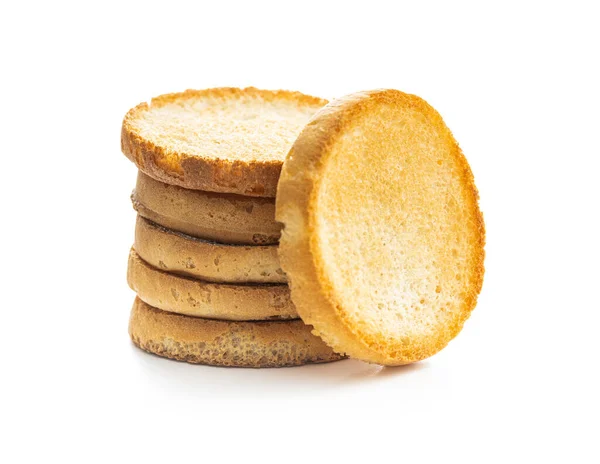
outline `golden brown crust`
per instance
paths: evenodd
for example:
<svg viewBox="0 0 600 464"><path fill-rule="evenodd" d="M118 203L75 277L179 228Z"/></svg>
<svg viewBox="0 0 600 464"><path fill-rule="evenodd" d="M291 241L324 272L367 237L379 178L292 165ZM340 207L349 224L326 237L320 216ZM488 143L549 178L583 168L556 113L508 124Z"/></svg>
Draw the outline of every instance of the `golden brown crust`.
<svg viewBox="0 0 600 464"><path fill-rule="evenodd" d="M191 363L236 367L282 367L335 361L344 358L334 352L321 340L310 333L311 329L300 320L275 322L232 322L189 317L165 312L150 306L136 297L131 314L129 328L129 333L133 343L143 350L165 357Z"/></svg>
<svg viewBox="0 0 600 464"><path fill-rule="evenodd" d="M190 98L199 99L203 97L233 99L243 96L257 97L265 101L287 101L292 105L310 105L317 109L326 104L326 100L296 92L282 90L272 91L249 87L244 89L234 88L218 88L202 90L187 90L183 92L164 95L152 99L150 106L144 102L133 108L127 113L122 124L121 139L121 151L146 174L160 181L190 189L239 194L258 197L274 197L282 164L281 160L231 160L212 157L210 153L201 157L182 152L174 153L167 147L155 144L141 136L132 122L153 106L160 106Z"/></svg>
<svg viewBox="0 0 600 464"><path fill-rule="evenodd" d="M242 321L257 320L294 319L298 317L294 306L290 299L289 286L278 284L256 284L252 285L218 284L171 274L154 268L142 260L132 247L129 257L127 278L130 288L135 291L142 300L153 306L166 311L198 317L217 319Z"/></svg>
<svg viewBox="0 0 600 464"><path fill-rule="evenodd" d="M482 215L478 206L478 195L470 168L455 140L438 113L421 98L393 90L377 90L353 94L333 102L317 113L303 131L288 154L280 179L276 200L276 219L284 224L279 250L282 267L288 276L295 305L301 318L316 329L312 332L320 336L335 350L361 360L388 365L398 365L414 362L435 354L457 335L474 307L482 285L485 233ZM382 145L378 139L370 142L369 124L376 128L398 109L414 114L420 130L431 131L432 146L444 146L437 165L448 163L453 166L451 186L458 186L465 218L465 223L455 220L446 226L459 236L468 236L468 256L459 256L470 264L464 273L465 288L445 297L459 302L451 315L444 314L445 309L428 305L425 297L416 308L409 308L413 315L420 310L428 315L420 327L402 327L404 314L399 314L394 327L378 325L379 313L371 307L353 307L354 293L363 291L357 281L342 289L340 275L352 269L336 269L329 248L323 245L323 237L336 232L336 223L328 231L324 208L330 199L341 193L323 179L329 163L336 162L338 167L346 153L340 149L360 139L354 152L363 153L365 157L380 157L380 162L388 162L397 147L414 141L393 138L406 133L405 121L395 127L391 121L389 133L374 132L392 147L390 152L377 153L377 148ZM364 195L360 188L363 178L370 176L370 172L361 172L356 175L355 186L356 198L343 198L348 202L353 200L357 208L366 208L358 197L368 198L370 208L386 202L410 202L410 192L394 186L395 179L384 179L392 186L373 204L373 194ZM352 240L359 246L377 250L368 255L370 259L390 260L386 243L377 243L367 234ZM400 221L389 207L385 212L391 212L389 218L381 220L380 225L397 225ZM444 290L444 281L433 283L433 300ZM457 260L448 259L439 277L447 274ZM375 286L367 291L385 293L388 289ZM400 327L412 336L399 336L396 327ZM416 145L411 150L430 150L430 146ZM390 244L399 241L397 233L390 237ZM372 265L379 270L385 267L373 260ZM429 228L425 227L418 232L427 236ZM405 269L409 275L422 269ZM344 178L344 172L335 172L336 176ZM429 267L423 275L432 276ZM362 268L355 275L370 271ZM427 161L435 167L435 158ZM403 168L410 172L409 162ZM417 315L411 321L419 324ZM343 188L346 193L350 187L346 184ZM440 205L445 200L440 193ZM405 298L401 291L397 298ZM419 172L412 174L418 180ZM374 182L384 180L379 176Z"/></svg>
<svg viewBox="0 0 600 464"><path fill-rule="evenodd" d="M134 248L142 259L154 267L163 271L212 282L229 283L287 283L286 277L280 266L276 245L258 246L232 245L210 242L169 230L138 216L136 223Z"/></svg>
<svg viewBox="0 0 600 464"><path fill-rule="evenodd" d="M279 243L281 225L275 221L275 207L274 200L269 198L259 198L186 189L155 180L139 171L135 188L131 197L134 208L140 215L166 228L199 238L229 244L267 245Z"/></svg>

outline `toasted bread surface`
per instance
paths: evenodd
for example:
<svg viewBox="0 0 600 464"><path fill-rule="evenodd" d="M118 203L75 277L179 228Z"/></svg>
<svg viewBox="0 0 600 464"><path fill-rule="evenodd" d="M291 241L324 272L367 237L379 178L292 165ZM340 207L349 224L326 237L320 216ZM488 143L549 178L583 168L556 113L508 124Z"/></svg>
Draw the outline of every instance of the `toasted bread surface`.
<svg viewBox="0 0 600 464"><path fill-rule="evenodd" d="M181 276L161 271L154 268L140 258L132 247L129 257L127 277L130 288L136 292L143 301L162 310L192 316L217 319L245 321L250 320L293 319L299 318L290 299L289 286L280 284L220 284Z"/></svg>
<svg viewBox="0 0 600 464"><path fill-rule="evenodd" d="M236 322L206 319L186 316L165 312L151 306L136 298L130 315L129 334L134 344L146 351L165 357L188 362L220 366L243 367L278 367L295 366L310 363L319 363L339 360L343 357L335 353L319 338L311 334L311 329L300 320L288 321Z"/></svg>
<svg viewBox="0 0 600 464"><path fill-rule="evenodd" d="M203 90L192 90L159 96L149 103L141 103L126 114L122 126L121 146L123 153L145 173L161 181L187 188L262 197L274 197L283 160L295 138L312 115L328 101L297 92L260 90L255 88L216 88Z"/></svg>
<svg viewBox="0 0 600 464"><path fill-rule="evenodd" d="M136 223L134 249L143 260L155 268L168 272L212 282L231 283L286 283L287 279L280 266L277 251L277 245L256 246L242 245L230 245L207 241L169 230L138 215Z"/></svg>
<svg viewBox="0 0 600 464"><path fill-rule="evenodd" d="M475 305L482 285L485 235L483 219L478 204L478 194L470 168L456 141L438 113L421 98L394 90L378 90L353 94L333 102L318 112L296 140L284 164L276 199L276 219L284 224L279 250L281 264L288 277L295 306L302 319L336 351L365 361L387 365L401 365L424 359L436 353L458 334Z"/></svg>
<svg viewBox="0 0 600 464"><path fill-rule="evenodd" d="M136 186L131 197L134 208L142 216L164 227L196 237L208 240L231 244L265 245L278 243L281 226L275 220L275 207L274 200L270 198L257 198L231 194L222 194L186 189L158 181L139 171Z"/></svg>

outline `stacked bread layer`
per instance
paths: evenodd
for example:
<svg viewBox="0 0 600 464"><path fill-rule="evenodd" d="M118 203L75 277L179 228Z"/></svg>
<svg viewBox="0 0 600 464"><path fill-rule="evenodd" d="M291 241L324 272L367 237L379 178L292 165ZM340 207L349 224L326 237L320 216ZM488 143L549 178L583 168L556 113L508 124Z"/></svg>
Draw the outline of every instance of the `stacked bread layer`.
<svg viewBox="0 0 600 464"><path fill-rule="evenodd" d="M258 198L239 195L209 192L188 189L158 181L140 171L132 197L133 205L139 215L166 228L195 237L224 244L267 245L278 244L281 227L275 220L275 202L273 198Z"/></svg>
<svg viewBox="0 0 600 464"><path fill-rule="evenodd" d="M185 316L157 309L136 298L132 310L130 322L130 336L137 346L149 352L162 356L192 363L237 367L280 367L334 361L340 359L321 339L311 334L311 328L298 319L286 322L262 321L227 321Z"/></svg>
<svg viewBox="0 0 600 464"><path fill-rule="evenodd" d="M165 357L196 363L228 366L259 367L287 366L336 360L341 358L328 347L299 319L291 299L286 277L279 264L277 249L280 229L274 218L274 199L191 190L157 181L140 171L131 200L137 213L134 247L130 250L127 276L129 285L137 294L130 322L130 335L135 344L143 349Z"/></svg>

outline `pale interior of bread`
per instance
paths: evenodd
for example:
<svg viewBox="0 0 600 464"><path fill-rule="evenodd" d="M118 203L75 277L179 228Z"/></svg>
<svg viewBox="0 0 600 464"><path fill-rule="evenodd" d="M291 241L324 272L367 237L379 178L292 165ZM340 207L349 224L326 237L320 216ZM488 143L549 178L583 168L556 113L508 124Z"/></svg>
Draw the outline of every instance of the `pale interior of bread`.
<svg viewBox="0 0 600 464"><path fill-rule="evenodd" d="M212 157L225 160L258 161L282 161L298 134L319 106L282 99L264 99L258 95L240 95L224 98L217 95L189 96L166 103L152 104L147 111L140 112L135 119L130 122L132 128L137 130L140 136L158 146L167 147L173 153L185 153L191 156Z"/></svg>
<svg viewBox="0 0 600 464"><path fill-rule="evenodd" d="M341 303L340 316L372 346L387 341L418 358L444 346L456 333L468 315L464 311L467 289L478 288L481 270L478 262L481 252L477 194L472 191L471 175L454 153L458 148L443 124L433 126L419 110L392 110L383 105L371 112L355 118L334 146L322 175L317 202L316 225L324 272L334 291L334 300Z"/></svg>

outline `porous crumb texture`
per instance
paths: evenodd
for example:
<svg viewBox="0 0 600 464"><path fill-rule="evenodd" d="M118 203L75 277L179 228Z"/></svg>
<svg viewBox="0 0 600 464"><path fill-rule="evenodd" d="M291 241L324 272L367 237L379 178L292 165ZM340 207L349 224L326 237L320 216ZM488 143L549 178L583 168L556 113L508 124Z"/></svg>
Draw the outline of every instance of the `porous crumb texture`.
<svg viewBox="0 0 600 464"><path fill-rule="evenodd" d="M295 366L310 363L320 363L340 360L342 356L333 352L322 340L310 333L311 329L301 321L259 322L232 322L212 320L173 314L156 309L136 298L131 313L129 328L129 334L134 344L144 350L157 355L186 362L221 366L261 368Z"/></svg>
<svg viewBox="0 0 600 464"><path fill-rule="evenodd" d="M199 238L230 244L266 245L279 243L281 225L275 221L275 201L270 198L256 198L231 194L222 194L186 189L155 180L139 171L136 186L131 197L134 208L142 216L164 227Z"/></svg>
<svg viewBox="0 0 600 464"><path fill-rule="evenodd" d="M392 90L357 93L334 102L319 112L299 137L289 155L282 173L277 199L277 219L285 224L280 243L280 260L291 284L293 300L300 315L334 349L356 358L388 365L404 364L427 358L442 349L459 332L475 305L483 282L484 226L471 170L451 133L438 113L421 98Z"/></svg>
<svg viewBox="0 0 600 464"><path fill-rule="evenodd" d="M212 282L229 283L287 283L287 278L280 266L277 251L277 245L258 246L240 245L229 245L206 241L164 228L138 215L136 223L134 248L140 257L153 267L163 271Z"/></svg>
<svg viewBox="0 0 600 464"><path fill-rule="evenodd" d="M221 284L194 279L165 272L154 268L140 258L132 247L129 256L127 277L130 288L136 292L140 299L153 306L166 311L200 317L217 319L245 321L252 320L293 319L299 318L290 297L289 287L284 284Z"/></svg>
<svg viewBox="0 0 600 464"><path fill-rule="evenodd" d="M204 90L193 90L160 96L151 100L151 104L143 103L128 112L124 119L122 129L122 151L145 173L165 182L192 189L236 193L253 196L274 197L281 165L292 143L313 114L328 101L289 91L271 91L252 88L217 88Z"/></svg>

